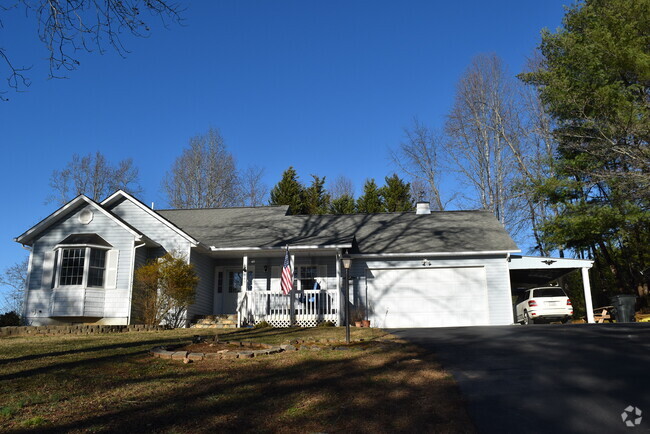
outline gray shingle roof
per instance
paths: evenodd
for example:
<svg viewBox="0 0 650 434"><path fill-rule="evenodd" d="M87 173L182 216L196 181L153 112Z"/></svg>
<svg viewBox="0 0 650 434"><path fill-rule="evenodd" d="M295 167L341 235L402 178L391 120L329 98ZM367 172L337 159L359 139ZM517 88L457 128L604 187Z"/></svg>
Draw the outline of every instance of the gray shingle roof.
<svg viewBox="0 0 650 434"><path fill-rule="evenodd" d="M287 244L321 246L346 244L354 241L353 252L366 254L387 253L452 252L517 251L518 247L491 213L486 211L450 211L419 215L413 213L393 213L338 215L286 215L287 207L260 207L256 208L238 208L183 210L159 210L158 213L190 235L205 244L219 248L266 247L282 247Z"/></svg>

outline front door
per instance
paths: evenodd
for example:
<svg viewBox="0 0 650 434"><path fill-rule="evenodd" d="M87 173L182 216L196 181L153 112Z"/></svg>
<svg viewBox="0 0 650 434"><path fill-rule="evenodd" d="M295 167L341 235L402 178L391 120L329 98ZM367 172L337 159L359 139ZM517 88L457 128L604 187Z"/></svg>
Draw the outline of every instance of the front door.
<svg viewBox="0 0 650 434"><path fill-rule="evenodd" d="M229 269L217 269L215 273L215 312L218 314L231 314L236 313L237 309L238 296L242 289L242 273L241 269Z"/></svg>

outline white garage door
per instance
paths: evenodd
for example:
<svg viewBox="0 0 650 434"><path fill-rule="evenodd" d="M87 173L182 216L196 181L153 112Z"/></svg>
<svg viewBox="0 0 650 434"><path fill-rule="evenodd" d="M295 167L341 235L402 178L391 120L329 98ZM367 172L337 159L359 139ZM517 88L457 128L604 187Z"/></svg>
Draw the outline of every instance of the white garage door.
<svg viewBox="0 0 650 434"><path fill-rule="evenodd" d="M369 269L367 283L370 318L374 326L391 328L412 327L438 327L484 325L489 324L487 289L485 271L483 267L463 268L392 269Z"/></svg>

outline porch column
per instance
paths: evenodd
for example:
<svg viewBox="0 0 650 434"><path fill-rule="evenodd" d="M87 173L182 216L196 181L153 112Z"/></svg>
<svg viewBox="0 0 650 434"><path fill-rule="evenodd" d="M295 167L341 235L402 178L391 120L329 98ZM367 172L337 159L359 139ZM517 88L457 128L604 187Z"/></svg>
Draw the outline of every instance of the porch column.
<svg viewBox="0 0 650 434"><path fill-rule="evenodd" d="M593 308L592 298L591 293L589 276L588 272L589 268L581 268L582 275L583 285L584 292L585 306L587 317L587 323L594 323Z"/></svg>
<svg viewBox="0 0 650 434"><path fill-rule="evenodd" d="M341 272L341 263L340 259L341 253L339 249L336 254L335 262L336 264L336 288L338 295L339 302L338 311L338 326L342 326L343 322L342 310L344 305L342 301L344 297L341 290L341 283L342 279Z"/></svg>
<svg viewBox="0 0 650 434"><path fill-rule="evenodd" d="M245 314L246 321L250 324L251 319L255 321L254 317L256 310L255 311L254 301L247 292L248 284L248 256L243 256L242 271L242 285L241 290L238 294L237 301L237 307L238 311L243 299L246 298L246 307L247 311ZM251 318L251 312L253 312L253 318Z"/></svg>
<svg viewBox="0 0 650 434"><path fill-rule="evenodd" d="M243 262L242 283L242 292L243 292L247 291L248 285L248 256L243 256Z"/></svg>

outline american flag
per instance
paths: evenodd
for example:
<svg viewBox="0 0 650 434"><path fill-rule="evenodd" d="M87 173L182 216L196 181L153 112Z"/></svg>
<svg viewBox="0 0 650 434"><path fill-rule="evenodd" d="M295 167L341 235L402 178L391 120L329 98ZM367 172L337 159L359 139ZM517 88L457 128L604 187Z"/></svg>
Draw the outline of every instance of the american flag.
<svg viewBox="0 0 650 434"><path fill-rule="evenodd" d="M281 289L284 295L288 295L293 287L293 274L291 268L291 263L289 253L289 249L287 245L281 277Z"/></svg>

